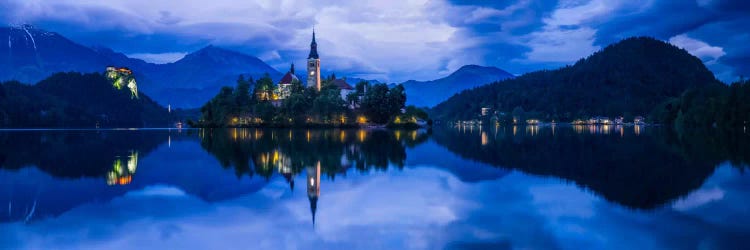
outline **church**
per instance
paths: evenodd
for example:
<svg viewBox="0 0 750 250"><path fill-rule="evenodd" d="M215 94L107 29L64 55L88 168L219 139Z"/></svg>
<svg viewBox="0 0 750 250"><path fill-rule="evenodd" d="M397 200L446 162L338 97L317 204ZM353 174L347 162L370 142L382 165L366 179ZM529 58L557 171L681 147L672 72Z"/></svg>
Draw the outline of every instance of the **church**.
<svg viewBox="0 0 750 250"><path fill-rule="evenodd" d="M322 87L320 58L317 49L316 35L313 29L312 40L310 46L310 51L307 58L306 72L307 78L306 87L315 89L320 91ZM289 71L282 77L273 91L273 95L269 98L273 103L277 107L281 105L281 101L289 97L291 90L292 83L300 80L295 74L294 64L292 64ZM340 89L341 99L346 100L346 96L350 93L354 91L353 87L347 83L345 79L337 79L335 77L329 82Z"/></svg>

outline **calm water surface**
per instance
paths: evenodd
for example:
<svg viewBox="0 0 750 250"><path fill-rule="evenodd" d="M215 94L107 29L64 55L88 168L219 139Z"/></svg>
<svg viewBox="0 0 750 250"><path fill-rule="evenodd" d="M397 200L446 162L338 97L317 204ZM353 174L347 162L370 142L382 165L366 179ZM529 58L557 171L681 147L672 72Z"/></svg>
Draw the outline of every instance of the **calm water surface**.
<svg viewBox="0 0 750 250"><path fill-rule="evenodd" d="M110 130L0 131L0 249L457 249L741 249L750 246L750 178L746 173L750 155L750 137L747 133L689 132L678 133L655 127L532 126L528 127L440 127L430 130L395 131L230 129L224 130Z"/></svg>

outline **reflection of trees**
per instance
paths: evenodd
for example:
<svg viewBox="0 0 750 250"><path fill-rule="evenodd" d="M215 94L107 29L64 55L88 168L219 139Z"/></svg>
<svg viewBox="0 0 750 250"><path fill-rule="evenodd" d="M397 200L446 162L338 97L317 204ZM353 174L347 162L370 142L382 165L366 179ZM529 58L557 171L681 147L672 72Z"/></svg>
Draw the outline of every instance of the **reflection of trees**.
<svg viewBox="0 0 750 250"><path fill-rule="evenodd" d="M298 174L306 167L321 163L321 172L332 178L339 174L344 174L347 169L353 166L362 171L367 171L373 168L380 169L386 169L390 166L402 167L406 158L405 147L415 145L426 140L428 136L423 132L413 131L379 131L327 129L323 130L256 129L236 129L217 129L204 131L201 143L204 149L217 158L223 167L233 167L238 176L246 174L252 176L256 174L268 178L276 172L294 175Z"/></svg>
<svg viewBox="0 0 750 250"><path fill-rule="evenodd" d="M513 133L511 128L500 127L485 129L486 138L482 138L480 129L466 130L451 128L445 128L433 134L437 143L462 156L498 166L515 169L534 174L555 176L572 181L579 185L597 192L607 199L634 208L654 208L680 197L701 186L717 165L726 160L731 160L736 164L747 164L750 151L748 147L750 140L747 134L696 133L677 135L670 131L657 128L638 131L641 136L636 136L635 132L605 134L601 133L576 133L575 128L563 127L556 127L554 137L550 128L546 128L530 133Z"/></svg>
<svg viewBox="0 0 750 250"><path fill-rule="evenodd" d="M147 154L159 145L167 140L167 135L162 132L154 131L101 131L97 132L87 131L18 131L12 132L0 133L0 168L9 169L18 169L30 166L34 166L54 176L74 178L85 177L105 177L113 168L113 161L121 160L127 169L128 159L119 159L125 156L130 156L132 152L139 152L143 155Z"/></svg>

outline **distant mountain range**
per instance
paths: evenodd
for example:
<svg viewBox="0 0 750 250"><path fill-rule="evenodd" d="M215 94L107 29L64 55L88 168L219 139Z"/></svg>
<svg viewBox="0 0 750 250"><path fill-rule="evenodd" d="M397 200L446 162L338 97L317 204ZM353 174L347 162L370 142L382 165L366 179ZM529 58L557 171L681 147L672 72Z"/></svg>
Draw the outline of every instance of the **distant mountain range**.
<svg viewBox="0 0 750 250"><path fill-rule="evenodd" d="M646 37L635 37L626 39L608 46L602 50L580 60L573 65L554 70L544 70L525 74L515 78L497 82L460 93L441 103L430 111L432 117L443 120L459 120L476 119L483 107L507 113L524 113L535 118L550 120L568 120L590 116L627 116L647 115L657 106L672 98L678 97L688 89L709 87L722 85L705 66L700 59L677 47L662 41Z"/></svg>
<svg viewBox="0 0 750 250"><path fill-rule="evenodd" d="M405 88L407 96L407 105L414 105L420 107L432 107L454 95L462 91L505 79L512 78L513 75L501 69L494 67L486 67L475 65L465 65L446 77L430 81L418 81L412 80L402 83Z"/></svg>
<svg viewBox="0 0 750 250"><path fill-rule="evenodd" d="M0 28L0 37L8 37L8 46L0 46L0 81L15 80L27 83L35 83L57 72L103 72L106 66L111 65L129 68L133 70L141 90L147 93L162 105L171 104L176 107L199 107L212 97L224 85L233 85L240 74L257 78L267 73L274 79L280 78L282 74L258 58L237 52L210 46L189 54L174 63L162 64L155 64L132 58L107 48L99 47L90 48L78 44L54 32L49 32L26 25L25 26Z"/></svg>
<svg viewBox="0 0 750 250"><path fill-rule="evenodd" d="M170 104L174 107L196 108L201 106L218 92L222 86L234 86L238 76L252 77L256 79L267 73L277 82L283 74L256 57L237 52L212 46L208 46L192 53L173 63L156 64L132 58L105 47L87 47L76 43L55 32L48 32L25 24L24 26L0 28L0 37L8 37L8 46L0 46L0 81L15 80L33 84L58 72L103 72L106 66L128 67L133 70L140 90L150 96L161 105ZM408 81L403 83L407 93L407 104L419 106L433 106L458 92L492 82L509 78L514 76L498 68L467 65L446 77L430 81ZM348 77L348 82L353 85L363 79ZM373 80L365 80L371 83L378 83Z"/></svg>

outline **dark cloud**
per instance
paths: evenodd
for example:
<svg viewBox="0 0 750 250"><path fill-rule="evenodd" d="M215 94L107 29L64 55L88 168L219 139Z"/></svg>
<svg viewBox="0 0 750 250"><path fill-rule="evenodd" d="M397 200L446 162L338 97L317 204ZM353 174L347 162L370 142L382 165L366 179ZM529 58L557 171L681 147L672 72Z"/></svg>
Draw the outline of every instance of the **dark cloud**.
<svg viewBox="0 0 750 250"><path fill-rule="evenodd" d="M261 57L272 65L285 66L292 62L301 63L306 56L310 30L314 24L318 26L322 53L334 61L329 62L330 71L342 74L377 75L383 80L432 79L443 76L465 64L480 64L500 67L517 74L564 65L607 45L632 36L649 36L668 41L673 37L683 35L722 49L727 54L712 61L709 67L723 80L735 78L739 75L750 75L750 41L747 30L750 25L750 2L734 0L654 0L613 1L593 0L516 0L432 0L425 3L365 3L328 0L312 4L305 2L241 3L224 0L216 0L208 4L195 2L178 5L138 0L125 3L107 4L85 3L69 0L29 3L18 0L0 2L0 21L10 24L31 23L39 27L60 33L81 44L105 46L127 54L152 53L185 53L213 44Z"/></svg>

